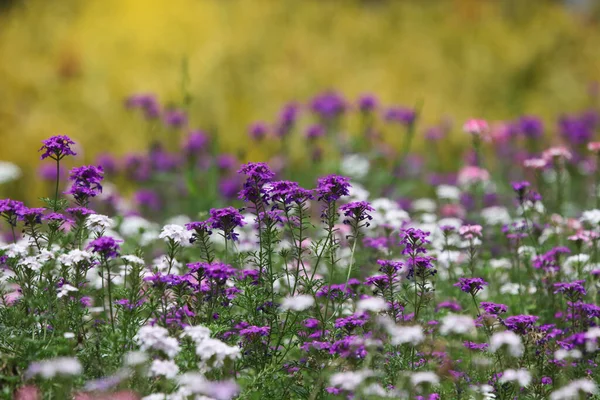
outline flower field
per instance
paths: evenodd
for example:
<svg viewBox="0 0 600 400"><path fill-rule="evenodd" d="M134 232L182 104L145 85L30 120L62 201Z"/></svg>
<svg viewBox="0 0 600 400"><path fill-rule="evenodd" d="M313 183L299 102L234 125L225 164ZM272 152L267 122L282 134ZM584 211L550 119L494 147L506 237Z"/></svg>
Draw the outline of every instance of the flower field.
<svg viewBox="0 0 600 400"><path fill-rule="evenodd" d="M269 162L239 162L243 155L220 152L217 137L191 125L188 111L162 103L152 93L129 96L123 105L147 132L148 149L121 157L103 152L91 165L72 165L80 148L68 135L54 135L28 151L39 153L39 170L47 195L32 205L8 198L1 200L0 291L0 393L6 398L31 399L437 399L598 399L599 370L600 188L600 142L596 141L600 123L597 107L557 116L552 127L532 115L495 123L472 118L455 128L445 120L422 133L427 152L414 152L421 108L388 106L371 94L352 99L328 90L305 102L286 103L270 122L250 123L247 140L276 154ZM387 142L381 131L395 132L394 143ZM448 141L453 130L466 140Z"/></svg>

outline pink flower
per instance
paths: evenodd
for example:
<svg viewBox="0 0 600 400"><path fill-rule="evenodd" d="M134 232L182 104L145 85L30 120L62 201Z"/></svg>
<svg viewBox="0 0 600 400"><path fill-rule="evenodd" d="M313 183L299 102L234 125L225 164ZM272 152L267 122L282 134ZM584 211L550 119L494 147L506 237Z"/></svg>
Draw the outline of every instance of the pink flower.
<svg viewBox="0 0 600 400"><path fill-rule="evenodd" d="M546 167L547 166L547 162L545 159L541 158L532 158L524 161L523 164L525 168L538 169L542 169Z"/></svg>
<svg viewBox="0 0 600 400"><path fill-rule="evenodd" d="M547 161L551 161L555 158L557 158L566 160L570 160L572 158L572 154L571 153L566 147L562 146L558 146L550 148L543 152L542 157L544 159Z"/></svg>
<svg viewBox="0 0 600 400"><path fill-rule="evenodd" d="M458 182L461 186L465 185L469 185L481 182L486 182L490 180L490 175L488 171L479 167L475 166L467 166L462 168L459 172L458 177Z"/></svg>
<svg viewBox="0 0 600 400"><path fill-rule="evenodd" d="M488 132L489 128L487 121L480 119L469 119L463 126L463 131L473 135L480 136L484 133Z"/></svg>
<svg viewBox="0 0 600 400"><path fill-rule="evenodd" d="M589 142L587 145L587 149L592 152L596 153L600 153L600 142Z"/></svg>
<svg viewBox="0 0 600 400"><path fill-rule="evenodd" d="M463 238L468 239L473 239L476 237L481 237L482 235L482 226L478 225L464 225L459 228L459 233Z"/></svg>

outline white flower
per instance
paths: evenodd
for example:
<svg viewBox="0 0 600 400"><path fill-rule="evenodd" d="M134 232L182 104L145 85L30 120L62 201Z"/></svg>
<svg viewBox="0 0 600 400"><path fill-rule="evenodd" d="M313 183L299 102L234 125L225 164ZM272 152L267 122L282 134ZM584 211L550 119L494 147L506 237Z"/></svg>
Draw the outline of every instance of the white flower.
<svg viewBox="0 0 600 400"><path fill-rule="evenodd" d="M58 257L58 262L62 265L71 267L79 263L84 261L89 262L93 257L92 253L84 250L74 249L67 253L63 254Z"/></svg>
<svg viewBox="0 0 600 400"><path fill-rule="evenodd" d="M504 371L502 377L500 377L499 382L500 383L513 382L517 382L521 387L525 387L529 385L532 379L531 375L529 371L525 369L520 369L516 370L512 369L507 369L509 370Z"/></svg>
<svg viewBox="0 0 600 400"><path fill-rule="evenodd" d="M434 385L439 385L439 378L434 372L428 371L423 371L421 372L416 372L412 374L410 378L411 384L416 387L424 383Z"/></svg>
<svg viewBox="0 0 600 400"><path fill-rule="evenodd" d="M126 366L136 366L145 363L148 359L148 358L147 354L141 351L134 351L126 354L125 357L124 362Z"/></svg>
<svg viewBox="0 0 600 400"><path fill-rule="evenodd" d="M71 339L75 337L75 334L72 332L65 332L63 335L63 337L67 339Z"/></svg>
<svg viewBox="0 0 600 400"><path fill-rule="evenodd" d="M209 328L202 326L186 326L183 333L180 335L183 337L190 337L195 343L199 343L206 339L210 337L211 332Z"/></svg>
<svg viewBox="0 0 600 400"><path fill-rule="evenodd" d="M583 212L580 221L589 223L591 225L596 226L600 225L600 210L596 209L592 209L594 210L588 210Z"/></svg>
<svg viewBox="0 0 600 400"><path fill-rule="evenodd" d="M306 310L314 305L314 298L310 295L305 294L301 295L297 295L292 297L288 297L282 300L280 308L284 311L290 310L295 311L302 311Z"/></svg>
<svg viewBox="0 0 600 400"><path fill-rule="evenodd" d="M518 335L511 331L504 331L493 334L490 339L490 351L495 352L504 346L508 346L508 352L514 357L519 357L523 355L524 351L524 347L522 343L521 339Z"/></svg>
<svg viewBox="0 0 600 400"><path fill-rule="evenodd" d="M412 202L412 210L419 212L433 213L436 209L436 204L434 200L427 198L419 198L421 199L417 199Z"/></svg>
<svg viewBox="0 0 600 400"><path fill-rule="evenodd" d="M369 160L362 155L358 154L345 155L341 162L341 170L342 174L348 176L352 178L359 179L364 178L368 174L370 165Z"/></svg>
<svg viewBox="0 0 600 400"><path fill-rule="evenodd" d="M78 289L74 287L69 284L64 284L60 289L56 296L59 298L61 298L69 294L69 292L79 291L78 290Z"/></svg>
<svg viewBox="0 0 600 400"><path fill-rule="evenodd" d="M357 183L353 182L352 182L351 186L349 189L349 193L348 197L350 201L367 201L370 195L370 193L361 185Z"/></svg>
<svg viewBox="0 0 600 400"><path fill-rule="evenodd" d="M178 354L180 349L178 341L174 338L169 337L167 329L157 326L148 326L150 325L141 327L134 339L139 344L141 349L144 350L152 349L164 352L169 358L173 358Z"/></svg>
<svg viewBox="0 0 600 400"><path fill-rule="evenodd" d="M460 334L464 334L473 333L475 330L475 325L474 321L471 317L464 315L450 314L442 318L440 332L443 336L451 333Z"/></svg>
<svg viewBox="0 0 600 400"><path fill-rule="evenodd" d="M422 342L425 338L422 327L420 325L408 326L397 326L390 318L384 317L378 318L378 322L386 331L390 336L391 344L395 346L408 343L414 346Z"/></svg>
<svg viewBox="0 0 600 400"><path fill-rule="evenodd" d="M455 186L447 185L442 184L442 185L437 186L436 191L437 197L440 199L451 200L455 201L460 199L461 189Z"/></svg>
<svg viewBox="0 0 600 400"><path fill-rule="evenodd" d="M168 379L172 379L176 377L179 371L179 368L175 362L171 360L164 360L156 359L152 361L149 372L150 376L154 377L159 376L163 376Z"/></svg>
<svg viewBox="0 0 600 400"><path fill-rule="evenodd" d="M170 400L170 395L169 395L162 393L154 393L144 397L143 396L141 400L165 400L169 399Z"/></svg>
<svg viewBox="0 0 600 400"><path fill-rule="evenodd" d="M46 379L50 379L56 376L73 376L80 375L83 369L80 363L76 358L64 357L59 357L57 358L31 363L25 375L29 377L40 376Z"/></svg>
<svg viewBox="0 0 600 400"><path fill-rule="evenodd" d="M128 263L130 264L141 265L145 265L145 261L141 258L133 255L124 255L120 257L122 259Z"/></svg>
<svg viewBox="0 0 600 400"><path fill-rule="evenodd" d="M88 216L85 222L86 227L93 232L100 232L112 228L114 224L113 220L109 217L105 215L99 214L93 214Z"/></svg>
<svg viewBox="0 0 600 400"><path fill-rule="evenodd" d="M0 250L3 250L5 255L9 258L21 258L27 255L29 246L25 241L20 241L16 243L11 243L0 247Z"/></svg>
<svg viewBox="0 0 600 400"><path fill-rule="evenodd" d="M577 359L582 357L582 354L580 350L576 349L570 350L562 349L558 349L554 354L554 358L557 360L573 359Z"/></svg>
<svg viewBox="0 0 600 400"><path fill-rule="evenodd" d="M16 165L12 163L4 161L0 161L0 184L10 182L16 180L20 178L22 174L20 168Z"/></svg>
<svg viewBox="0 0 600 400"><path fill-rule="evenodd" d="M591 380L587 379L579 379L569 383L565 386L560 389L555 391L550 394L550 400L576 400L580 398L580 394L598 394L598 385Z"/></svg>
<svg viewBox="0 0 600 400"><path fill-rule="evenodd" d="M497 259L491 259L489 262L490 267L493 269L508 269L512 268L512 264L510 260L506 258L501 258Z"/></svg>
<svg viewBox="0 0 600 400"><path fill-rule="evenodd" d="M565 275L570 276L574 275L578 269L578 265L586 265L590 259L590 255L581 253L583 254L578 254L567 257L563 262L562 266L562 270Z"/></svg>
<svg viewBox="0 0 600 400"><path fill-rule="evenodd" d="M119 227L119 230L122 235L126 237L134 236L149 230L155 230L155 225L149 221L139 216L134 215L130 216L125 216Z"/></svg>
<svg viewBox="0 0 600 400"><path fill-rule="evenodd" d="M341 372L333 374L330 378L330 385L336 387L340 388L347 391L353 391L367 379L367 378L375 376L374 372L370 370L361 370L359 371L351 371Z"/></svg>
<svg viewBox="0 0 600 400"><path fill-rule="evenodd" d="M495 389L490 385L484 384L476 386L472 386L472 388L475 392L480 394L482 395L484 400L492 400L496 398L495 394L494 393Z"/></svg>
<svg viewBox="0 0 600 400"><path fill-rule="evenodd" d="M585 333L586 345L586 350L589 352L593 352L597 350L598 348L598 340L600 337L600 327L592 327Z"/></svg>
<svg viewBox="0 0 600 400"><path fill-rule="evenodd" d="M43 264L40 262L36 256L29 256L22 259L18 262L18 265L32 270L34 271L38 271L41 269Z"/></svg>
<svg viewBox="0 0 600 400"><path fill-rule="evenodd" d="M356 307L357 311L361 311L380 312L385 310L389 307L387 303L382 297L371 297L359 300Z"/></svg>
<svg viewBox="0 0 600 400"><path fill-rule="evenodd" d="M202 361L204 367L208 368L212 367L217 368L222 367L226 359L233 360L241 358L241 349L236 346L230 346L217 339L211 338L207 338L196 344L196 353Z"/></svg>
<svg viewBox="0 0 600 400"><path fill-rule="evenodd" d="M507 282L501 286L499 290L501 294L508 294L515 295L519 294L519 291L520 285L516 283L511 282Z"/></svg>
<svg viewBox="0 0 600 400"><path fill-rule="evenodd" d="M167 256L163 255L153 260L153 269L155 269L161 272L165 272L168 271L169 267L169 261ZM174 259L173 264L172 272L180 269L182 266L181 262L175 260Z"/></svg>
<svg viewBox="0 0 600 400"><path fill-rule="evenodd" d="M178 244L186 246L190 244L189 241L192 236L192 232L187 230L185 227L178 225L173 224L169 224L164 226L159 236L160 239L165 239L170 240Z"/></svg>
<svg viewBox="0 0 600 400"><path fill-rule="evenodd" d="M508 224L512 221L509 212L505 207L497 206L491 206L493 207L488 207L481 210L481 215L487 225L501 225Z"/></svg>

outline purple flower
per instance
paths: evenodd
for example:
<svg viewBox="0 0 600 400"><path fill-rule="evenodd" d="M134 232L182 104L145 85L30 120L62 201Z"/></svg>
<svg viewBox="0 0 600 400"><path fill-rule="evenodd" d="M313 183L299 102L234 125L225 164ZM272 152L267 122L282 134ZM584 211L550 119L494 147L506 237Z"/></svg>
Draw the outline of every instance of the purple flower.
<svg viewBox="0 0 600 400"><path fill-rule="evenodd" d="M518 182L512 182L511 184L513 189L517 194L519 202L522 203L525 199L525 195L527 191L530 186L530 183L526 181L520 181Z"/></svg>
<svg viewBox="0 0 600 400"><path fill-rule="evenodd" d="M144 114L147 119L153 119L157 118L160 114L160 106L155 96L151 94L136 94L127 98L125 102L125 106L130 109L134 109L138 108L143 110Z"/></svg>
<svg viewBox="0 0 600 400"><path fill-rule="evenodd" d="M400 244L405 246L401 254L415 256L418 254L423 254L427 252L425 245L431 243L428 239L430 232L426 232L419 229L412 228L402 229L400 233Z"/></svg>
<svg viewBox="0 0 600 400"><path fill-rule="evenodd" d="M524 334L531 329L539 318L540 317L529 315L518 315L509 317L504 320L504 325L510 330L520 334Z"/></svg>
<svg viewBox="0 0 600 400"><path fill-rule="evenodd" d="M411 256L407 261L407 279L414 279L414 277L425 278L432 277L437 274L437 270L435 268L432 263L435 259L434 257L421 256Z"/></svg>
<svg viewBox="0 0 600 400"><path fill-rule="evenodd" d="M252 139L260 141L261 140L266 136L268 132L268 128L267 124L261 121L252 124L248 129L248 133L249 135Z"/></svg>
<svg viewBox="0 0 600 400"><path fill-rule="evenodd" d="M369 94L365 94L360 96L357 102L358 107L361 112L364 113L369 113L373 111L377 108L378 104L378 100L377 99L374 95Z"/></svg>
<svg viewBox="0 0 600 400"><path fill-rule="evenodd" d="M234 231L235 228L245 226L245 223L242 216L239 211L233 207L229 206L229 207L218 209L210 209L210 217L208 220L209 225L214 229L219 229L223 231L223 234L226 239L237 240L238 235Z"/></svg>
<svg viewBox="0 0 600 400"><path fill-rule="evenodd" d="M39 151L44 151L41 157L42 160L49 157L54 160L60 160L66 156L73 155L77 154L71 149L71 145L76 144L68 136L64 135L58 135L42 141L43 145Z"/></svg>
<svg viewBox="0 0 600 400"><path fill-rule="evenodd" d="M94 197L101 193L102 191L101 181L103 180L103 171L102 167L98 167L89 165L91 166L85 166L74 168L70 171L70 176L69 178L73 183L71 187L65 194L72 194L78 203L84 203L89 198Z"/></svg>
<svg viewBox="0 0 600 400"><path fill-rule="evenodd" d="M486 281L481 278L459 278L459 282L452 286L458 287L464 292L474 295L484 288L483 287L489 285Z"/></svg>
<svg viewBox="0 0 600 400"><path fill-rule="evenodd" d="M204 131L200 130L194 130L189 132L184 142L183 147L184 152L189 156L193 155L200 152L205 149L209 142L208 135Z"/></svg>
<svg viewBox="0 0 600 400"><path fill-rule="evenodd" d="M415 110L407 108L399 107L394 107L389 109L385 112L384 119L389 122L394 122L399 123L402 125L409 126L413 125L416 119L416 114Z"/></svg>
<svg viewBox="0 0 600 400"><path fill-rule="evenodd" d="M163 116L163 121L167 127L178 128L185 126L187 123L187 117L184 111L178 110L173 109L173 110L166 110Z"/></svg>
<svg viewBox="0 0 600 400"><path fill-rule="evenodd" d="M43 216L45 209L43 208L30 208L23 206L18 209L16 213L18 220L24 221L25 225L33 226L31 225L41 224Z"/></svg>
<svg viewBox="0 0 600 400"><path fill-rule="evenodd" d="M299 204L304 203L304 202L313 198L312 192L306 189L301 188L297 182L287 181L276 181L269 184L268 194L272 201L282 202L285 206L293 202Z"/></svg>
<svg viewBox="0 0 600 400"><path fill-rule="evenodd" d="M451 301L443 301L438 304L435 308L436 312L442 309L448 309L451 311L455 312L459 312L463 309L462 308L457 302Z"/></svg>
<svg viewBox="0 0 600 400"><path fill-rule="evenodd" d="M340 94L332 91L328 91L320 94L314 97L311 103L311 110L325 120L337 117L344 113L346 109L346 102Z"/></svg>
<svg viewBox="0 0 600 400"><path fill-rule="evenodd" d="M228 170L233 169L238 162L237 158L233 155L229 154L221 154L217 157L216 161L217 167L221 170L227 171Z"/></svg>
<svg viewBox="0 0 600 400"><path fill-rule="evenodd" d="M120 248L119 241L118 241L111 237L106 236L102 236L90 242L86 249L91 249L92 252L99 254L106 259L118 257Z"/></svg>
<svg viewBox="0 0 600 400"><path fill-rule="evenodd" d="M59 175L57 175L56 165L52 164L40 164L38 171L38 175L42 180L55 182L60 175L61 178L65 176L65 170L62 165L59 168Z"/></svg>
<svg viewBox="0 0 600 400"><path fill-rule="evenodd" d="M376 261L379 266L379 271L387 275L393 275L397 273L402 267L403 263L399 261L387 260L380 259Z"/></svg>
<svg viewBox="0 0 600 400"><path fill-rule="evenodd" d="M26 208L22 202L10 199L2 199L0 202L0 215L5 218L6 221L12 226L16 226L19 215L21 209Z"/></svg>
<svg viewBox="0 0 600 400"><path fill-rule="evenodd" d="M507 306L503 304L499 304L491 302L481 302L480 304L482 309L483 309L486 314L494 315L498 315L502 313L506 313L507 311Z"/></svg>
<svg viewBox="0 0 600 400"><path fill-rule="evenodd" d="M243 164L238 173L246 176L246 181L243 186L243 188L237 197L247 202L251 202L257 204L262 202L266 204L269 199L265 184L271 181L275 174L266 163L257 162L255 163Z"/></svg>
<svg viewBox="0 0 600 400"><path fill-rule="evenodd" d="M150 189L141 189L136 191L133 196L134 202L137 206L142 207L146 207L150 210L155 211L159 211L161 207L161 201L159 196L154 190Z"/></svg>
<svg viewBox="0 0 600 400"><path fill-rule="evenodd" d="M338 175L327 175L329 176L322 177L318 179L318 184L316 190L318 196L318 200L328 203L336 201L342 197L349 195L349 190L351 186L349 178Z"/></svg>
<svg viewBox="0 0 600 400"><path fill-rule="evenodd" d="M114 157L114 156L108 153L101 153L96 158L96 162L103 170L106 174L110 174L112 175L116 173L118 169L117 162Z"/></svg>
<svg viewBox="0 0 600 400"><path fill-rule="evenodd" d="M84 207L70 207L72 208L67 208L65 211L71 214L77 219L81 219L86 216L89 215L95 214L95 211L92 210Z"/></svg>
<svg viewBox="0 0 600 400"><path fill-rule="evenodd" d="M305 137L308 139L312 140L325 136L326 130L325 132L325 128L321 125L319 124L315 124L308 127L305 132Z"/></svg>
<svg viewBox="0 0 600 400"><path fill-rule="evenodd" d="M349 316L336 319L334 326L339 329L344 329L351 333L354 328L363 326L368 322L369 318L368 313L358 313Z"/></svg>
<svg viewBox="0 0 600 400"><path fill-rule="evenodd" d="M555 289L554 294L560 293L564 293L568 298L574 301L580 297L586 295L587 292L584 286L585 280L578 280L571 283L563 282L555 283L554 286Z"/></svg>
<svg viewBox="0 0 600 400"><path fill-rule="evenodd" d="M553 382L551 378L546 376L545 376L541 378L541 384L544 385L551 385Z"/></svg>
<svg viewBox="0 0 600 400"><path fill-rule="evenodd" d="M490 344L486 343L477 343L469 341L464 341L463 344L465 348L472 350L477 350L482 351L488 348Z"/></svg>
<svg viewBox="0 0 600 400"><path fill-rule="evenodd" d="M375 211L367 201L356 201L340 206L339 210L346 217L343 221L344 224L354 224L358 229L360 222L367 220L368 221L373 220L369 212ZM367 221L364 226L368 227L370 225Z"/></svg>
<svg viewBox="0 0 600 400"><path fill-rule="evenodd" d="M525 137L534 139L539 138L543 135L543 131L544 129L542 121L538 118L534 116L522 116L518 121L518 129Z"/></svg>
<svg viewBox="0 0 600 400"><path fill-rule="evenodd" d="M279 118L276 129L277 136L281 137L285 137L290 133L294 126L298 117L299 112L299 108L297 104L293 103L289 103L283 107L280 113Z"/></svg>
<svg viewBox="0 0 600 400"><path fill-rule="evenodd" d="M268 326L261 326L263 327L255 326L250 326L246 328L239 331L240 335L247 339L250 339L262 336L266 336L268 335L270 331L270 327Z"/></svg>
<svg viewBox="0 0 600 400"><path fill-rule="evenodd" d="M206 277L220 285L224 285L227 280L235 275L237 271L234 268L227 264L219 262L208 263L204 262L196 262L187 264L187 265L191 272L196 273L200 276L200 280L202 277Z"/></svg>

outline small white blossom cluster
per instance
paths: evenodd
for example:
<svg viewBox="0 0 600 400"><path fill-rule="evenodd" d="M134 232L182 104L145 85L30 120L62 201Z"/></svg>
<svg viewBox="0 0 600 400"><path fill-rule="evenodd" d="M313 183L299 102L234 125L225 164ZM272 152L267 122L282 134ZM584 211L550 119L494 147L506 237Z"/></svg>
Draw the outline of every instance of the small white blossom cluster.
<svg viewBox="0 0 600 400"><path fill-rule="evenodd" d="M237 346L230 346L217 339L211 338L209 329L201 326L190 327L184 329L183 337L190 337L196 346L196 353L201 361L199 365L201 369L208 370L215 368L219 368L223 366L226 360L235 360L241 357L241 349Z"/></svg>
<svg viewBox="0 0 600 400"><path fill-rule="evenodd" d="M303 294L301 295L291 296L283 299L280 306L281 310L286 311L290 310L298 312L303 311L308 309L314 305L314 298L310 295Z"/></svg>
<svg viewBox="0 0 600 400"><path fill-rule="evenodd" d="M191 237L193 233L182 226L174 224L169 224L164 226L159 236L160 239L173 241L173 242L183 246L189 246Z"/></svg>
<svg viewBox="0 0 600 400"><path fill-rule="evenodd" d="M512 331L504 331L502 332L498 332L492 335L490 339L490 349L493 353L497 351L505 346L506 346L510 355L514 357L519 357L523 355L524 351L524 347L520 337Z"/></svg>
<svg viewBox="0 0 600 400"><path fill-rule="evenodd" d="M598 394L598 388L597 384L592 381L588 379L579 379L573 381L569 383L565 386L555 391L550 394L550 400L577 400L583 397L584 399L587 394Z"/></svg>
<svg viewBox="0 0 600 400"><path fill-rule="evenodd" d="M35 362L29 365L26 376L31 377L38 376L47 379L51 379L57 376L76 376L81 374L83 370L81 363L76 358L64 357L56 357L58 358Z"/></svg>
<svg viewBox="0 0 600 400"><path fill-rule="evenodd" d="M156 326L151 326L147 325L140 328L140 329L134 339L139 345L141 350L145 351L150 349L162 352L170 359L174 358L180 352L180 347L177 339L173 338L168 335L168 330L162 327Z"/></svg>
<svg viewBox="0 0 600 400"><path fill-rule="evenodd" d="M340 388L347 391L354 391L367 379L376 375L374 371L364 369L366 370L355 371L351 371L341 372L333 374L330 378L330 385L336 387Z"/></svg>

